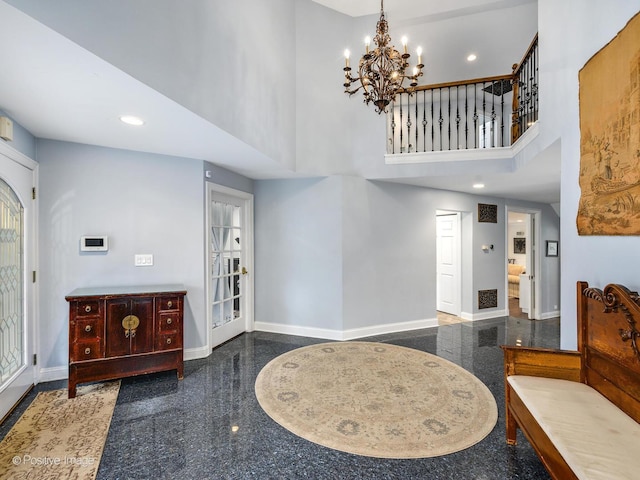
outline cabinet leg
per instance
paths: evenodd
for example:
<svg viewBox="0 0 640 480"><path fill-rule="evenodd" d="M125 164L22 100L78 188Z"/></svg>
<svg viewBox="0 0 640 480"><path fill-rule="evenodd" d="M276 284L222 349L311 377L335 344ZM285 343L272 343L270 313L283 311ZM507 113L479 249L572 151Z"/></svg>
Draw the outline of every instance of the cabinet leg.
<svg viewBox="0 0 640 480"><path fill-rule="evenodd" d="M76 396L76 382L69 380L68 387L68 397L69 399L77 397Z"/></svg>
<svg viewBox="0 0 640 480"><path fill-rule="evenodd" d="M182 362L177 366L177 376L179 380L182 380L184 376L184 366Z"/></svg>

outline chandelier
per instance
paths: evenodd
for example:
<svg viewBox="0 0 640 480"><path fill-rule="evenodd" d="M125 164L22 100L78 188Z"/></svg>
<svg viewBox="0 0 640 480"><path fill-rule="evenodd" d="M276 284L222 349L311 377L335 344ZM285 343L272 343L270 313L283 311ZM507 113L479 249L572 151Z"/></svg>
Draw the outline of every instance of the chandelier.
<svg viewBox="0 0 640 480"><path fill-rule="evenodd" d="M371 37L365 37L366 52L359 61L357 77L351 77L350 56L349 50L345 50L345 65L343 69L345 73L345 92L351 96L362 89L365 103L368 104L372 102L376 107L376 113L386 112L387 105L394 100L405 79L410 80L409 88L411 89L416 86L418 77L422 76L422 49L417 47L418 63L413 69L411 76L405 72L409 67L408 60L410 56L407 46L407 37L402 37L403 53L399 53L390 43L391 39L388 33L388 23L385 17L383 0L381 0L381 8L380 17L376 27L376 34L373 40L376 46L373 50L370 50Z"/></svg>

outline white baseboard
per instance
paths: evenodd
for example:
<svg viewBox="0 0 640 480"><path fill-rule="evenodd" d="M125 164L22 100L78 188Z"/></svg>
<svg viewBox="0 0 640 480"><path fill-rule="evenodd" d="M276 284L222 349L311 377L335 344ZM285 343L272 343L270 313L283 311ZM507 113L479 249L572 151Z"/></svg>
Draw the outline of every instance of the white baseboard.
<svg viewBox="0 0 640 480"><path fill-rule="evenodd" d="M498 310L487 312L479 313L475 313L461 312L461 318L468 321L473 321L489 319L507 316L507 311L503 309L504 310Z"/></svg>
<svg viewBox="0 0 640 480"><path fill-rule="evenodd" d="M66 379L68 378L68 365L56 367L44 368L39 369L37 376L37 382L40 383Z"/></svg>
<svg viewBox="0 0 640 480"><path fill-rule="evenodd" d="M429 319L426 319L373 326L356 329L346 330L343 333L343 340L349 340L371 336L415 330L434 327L438 327L438 322L437 318L433 318Z"/></svg>
<svg viewBox="0 0 640 480"><path fill-rule="evenodd" d="M211 349L207 346L192 348L183 350L183 357L184 361L199 359L208 357L211 353Z"/></svg>
<svg viewBox="0 0 640 480"><path fill-rule="evenodd" d="M262 322L255 322L254 326L254 330L263 332L283 334L340 341L398 332L414 330L438 326L438 322L436 318L419 320L398 323L393 323L341 331L341 330L320 329L313 327L305 327L281 324Z"/></svg>
<svg viewBox="0 0 640 480"><path fill-rule="evenodd" d="M555 311L547 312L541 314L540 316L540 320L544 320L553 318L560 317L560 311L558 310Z"/></svg>
<svg viewBox="0 0 640 480"><path fill-rule="evenodd" d="M263 322L254 322L254 331L300 336L332 340L342 340L343 332L337 330L321 329L313 327L306 327L291 325Z"/></svg>

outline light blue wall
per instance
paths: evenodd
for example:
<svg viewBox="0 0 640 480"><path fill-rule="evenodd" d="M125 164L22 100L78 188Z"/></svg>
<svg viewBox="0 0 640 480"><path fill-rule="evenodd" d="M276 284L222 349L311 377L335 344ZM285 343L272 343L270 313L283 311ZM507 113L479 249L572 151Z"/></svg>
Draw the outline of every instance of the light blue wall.
<svg viewBox="0 0 640 480"><path fill-rule="evenodd" d="M637 267L640 263L640 251L637 237L577 236L576 219L580 191L578 182L580 163L579 96L578 72L590 58L611 40L640 9L640 0L613 0L605 2L597 0L568 0L560 2L549 0L539 0L540 54L540 97L541 139L546 143L550 144L559 138L561 142L562 172L561 183L561 213L562 223L560 247L561 257L561 347L575 350L577 345L576 302L576 282L582 280L601 288L610 283L621 283L634 290L640 289Z"/></svg>
<svg viewBox="0 0 640 480"><path fill-rule="evenodd" d="M185 349L206 346L206 326L204 300L205 257L204 252L204 191L201 161L46 140L37 140L37 159L40 165L39 222L39 347L42 368L66 367L68 359L68 306L64 297L77 287L98 286L183 283L188 291L185 307ZM109 252L104 253L79 252L79 238L87 234L105 234L109 236ZM137 252L153 254L154 265L150 267L134 267L134 256Z"/></svg>
<svg viewBox="0 0 640 480"><path fill-rule="evenodd" d="M344 177L343 196L343 257L344 299L343 320L346 329L361 329L369 326L431 319L435 317L435 297L431 292L435 292L435 211L432 192L415 187L366 181L358 177Z"/></svg>
<svg viewBox="0 0 640 480"><path fill-rule="evenodd" d="M389 183L368 181L358 177L334 176L320 179L256 181L256 321L322 329L353 330L396 323L433 319L436 315L436 260L435 256L436 230L436 210L463 211L463 259L466 270L463 274L463 310L470 315L498 313L505 309L506 237L505 212L507 204L541 211L542 235L557 238L559 218L550 206L528 202L515 202L499 199ZM541 308L541 314L549 313L559 299L557 270L544 263L538 279L550 288ZM477 223L477 202L497 204L498 208L498 224ZM477 291L481 289L498 289L498 308L479 310L477 303ZM494 244L494 250L485 255L480 248L484 244Z"/></svg>
<svg viewBox="0 0 640 480"><path fill-rule="evenodd" d="M302 327L342 331L342 223L341 202L342 182L340 177L329 177L322 179L283 180L262 180L255 183L255 322L285 325L289 327Z"/></svg>
<svg viewBox="0 0 640 480"><path fill-rule="evenodd" d="M254 186L253 184L253 180L243 176L207 162L203 162L203 173L204 177L207 182L225 186L237 190L248 193L253 193Z"/></svg>
<svg viewBox="0 0 640 480"><path fill-rule="evenodd" d="M34 136L17 122L8 114L0 109L0 116L4 116L10 118L13 122L13 141L6 141L0 138L0 142L6 143L31 159L36 161L36 140Z"/></svg>

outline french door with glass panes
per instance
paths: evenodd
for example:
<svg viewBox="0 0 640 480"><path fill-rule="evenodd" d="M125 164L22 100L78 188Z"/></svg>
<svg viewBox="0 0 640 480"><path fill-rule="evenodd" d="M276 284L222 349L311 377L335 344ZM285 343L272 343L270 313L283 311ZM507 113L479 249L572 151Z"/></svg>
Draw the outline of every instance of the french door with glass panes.
<svg viewBox="0 0 640 480"><path fill-rule="evenodd" d="M208 193L208 247L209 251L208 280L208 306L210 321L210 331L209 344L212 348L244 332L252 329L252 288L250 268L253 241L252 236L252 195L211 184Z"/></svg>
<svg viewBox="0 0 640 480"><path fill-rule="evenodd" d="M28 274L35 269L35 202L32 198L32 192L35 182L37 163L0 144L0 208L0 420L5 416L31 387L34 383L34 373L33 360L35 329L34 287Z"/></svg>

